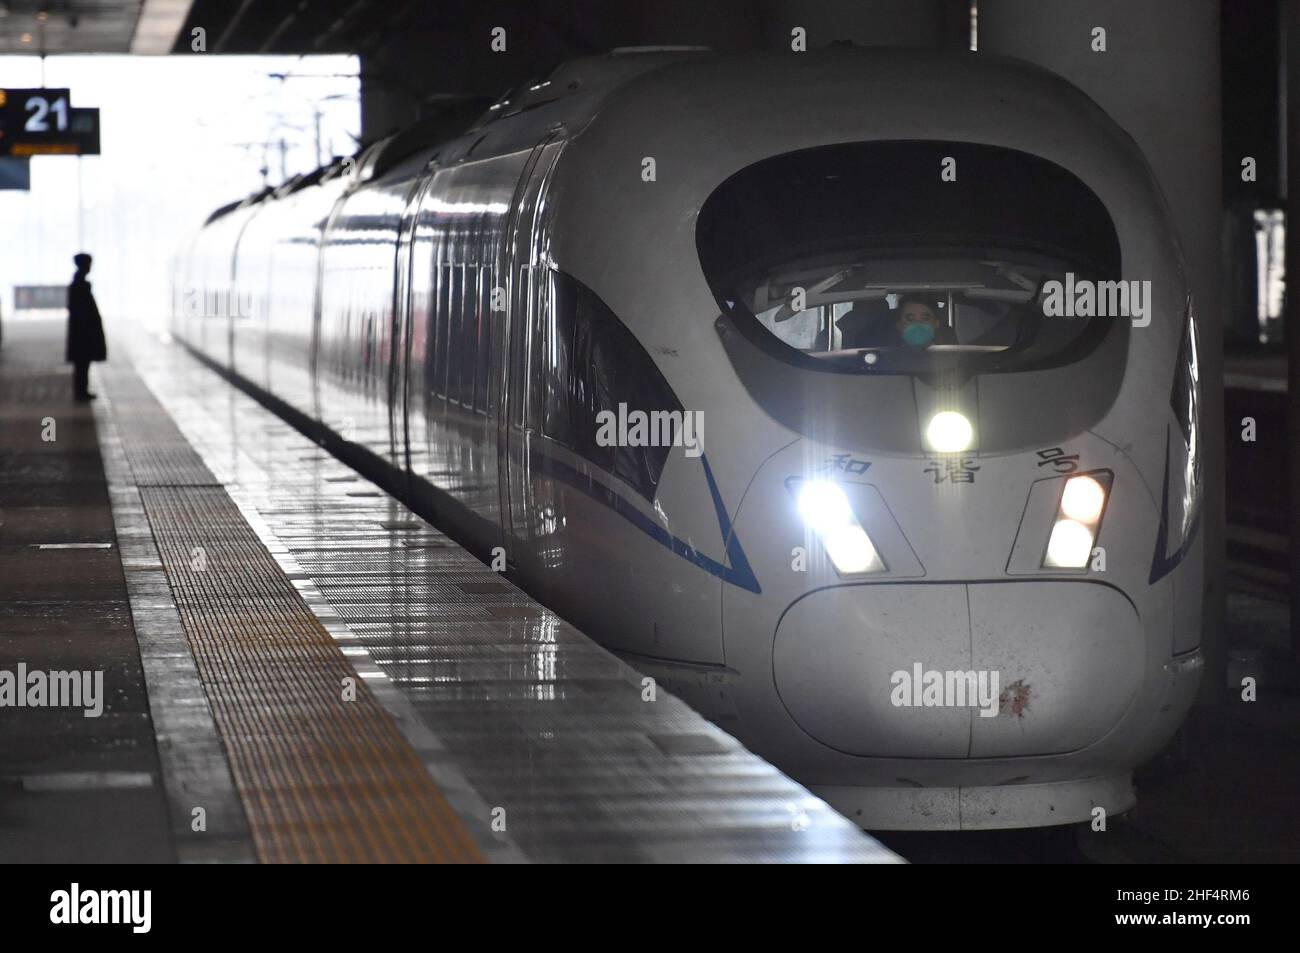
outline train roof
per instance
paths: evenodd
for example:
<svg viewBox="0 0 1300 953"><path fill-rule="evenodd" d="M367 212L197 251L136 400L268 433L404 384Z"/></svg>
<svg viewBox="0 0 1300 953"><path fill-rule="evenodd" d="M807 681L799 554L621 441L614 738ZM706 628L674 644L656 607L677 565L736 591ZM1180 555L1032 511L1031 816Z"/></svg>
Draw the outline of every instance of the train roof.
<svg viewBox="0 0 1300 953"><path fill-rule="evenodd" d="M1029 123L1069 113L1075 123L1136 152L1136 148L1094 102L1066 80L1038 66L993 55L838 45L806 53L782 52L716 53L700 47L660 47L624 49L564 63L543 79L510 90L474 120L440 113L370 145L353 156L352 189L420 156L450 162L505 153L535 145L551 130L564 129L578 151L582 151L582 132L594 123L636 140L717 141L733 123L764 109L783 112L795 126L805 119L800 102L829 101L850 105L854 95L871 104L871 112L892 115L909 108L922 113L955 92L989 111L987 125ZM344 159L216 210L208 222L241 207L289 194L339 175Z"/></svg>
<svg viewBox="0 0 1300 953"><path fill-rule="evenodd" d="M689 46L617 48L606 55L581 58L564 63L543 79L528 82L509 90L484 109L483 100L472 97L447 97L433 101L433 114L367 145L347 159L338 158L312 172L292 177L278 187L268 187L214 210L204 224L208 224L237 209L293 193L336 177L349 159L354 165L353 183L358 185L382 175L403 161L425 150L431 157L462 140L465 152L494 132L506 128L516 135L535 126L533 112L540 107L575 104L578 109L566 108L560 110L570 119L581 115L583 108L634 77L693 55L707 52L709 48ZM547 124L554 124L553 109L545 111ZM530 114L520 122L520 114Z"/></svg>

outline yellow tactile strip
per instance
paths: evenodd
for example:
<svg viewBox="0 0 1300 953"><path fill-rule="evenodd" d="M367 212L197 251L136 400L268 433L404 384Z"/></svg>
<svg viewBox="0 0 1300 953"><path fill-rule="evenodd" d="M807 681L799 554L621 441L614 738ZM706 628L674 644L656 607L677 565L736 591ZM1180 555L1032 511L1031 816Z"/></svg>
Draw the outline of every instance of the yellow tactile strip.
<svg viewBox="0 0 1300 953"><path fill-rule="evenodd" d="M264 862L482 862L483 856L411 747L221 487L157 401L133 374L112 374L113 410L175 603L244 807L258 858ZM346 679L356 692L352 701L345 698Z"/></svg>
<svg viewBox="0 0 1300 953"><path fill-rule="evenodd" d="M260 859L271 862L469 862L482 860L473 842L411 748L258 539L226 492L217 486L141 487L140 492L169 583L230 760ZM355 686L355 700L345 700L345 679Z"/></svg>
<svg viewBox="0 0 1300 953"><path fill-rule="evenodd" d="M127 457L137 486L166 485L218 485L217 480L143 382L135 375L117 368L105 375L111 386L113 404Z"/></svg>

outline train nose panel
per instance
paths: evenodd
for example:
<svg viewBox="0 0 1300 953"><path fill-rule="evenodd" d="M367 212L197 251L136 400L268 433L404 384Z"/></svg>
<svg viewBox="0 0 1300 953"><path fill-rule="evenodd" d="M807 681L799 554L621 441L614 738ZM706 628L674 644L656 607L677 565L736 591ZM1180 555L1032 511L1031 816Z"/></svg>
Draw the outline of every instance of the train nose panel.
<svg viewBox="0 0 1300 953"><path fill-rule="evenodd" d="M924 670L964 670L970 667L971 652L965 585L919 585L840 586L812 594L793 604L779 623L774 646L774 676L783 704L802 729L822 743L852 755L965 758L970 744L970 708L915 705L915 691L894 676L901 671L912 681L918 662Z"/></svg>
<svg viewBox="0 0 1300 953"><path fill-rule="evenodd" d="M1145 654L1144 631L1130 601L1112 587L1088 583L1037 581L987 584L882 584L835 587L808 595L790 606L779 624L774 643L773 669L777 690L789 714L804 731L825 745L858 756L933 758L990 758L1056 754L1081 749L1099 740L1121 719L1142 684Z"/></svg>
<svg viewBox="0 0 1300 953"><path fill-rule="evenodd" d="M1100 584L1043 581L1030 583L972 584L969 589L973 668L999 672L1001 701L999 717L974 720L970 756L978 758L1061 753L1080 749L1102 738L1121 719L1142 684L1146 650L1143 628L1131 603L1116 589Z"/></svg>

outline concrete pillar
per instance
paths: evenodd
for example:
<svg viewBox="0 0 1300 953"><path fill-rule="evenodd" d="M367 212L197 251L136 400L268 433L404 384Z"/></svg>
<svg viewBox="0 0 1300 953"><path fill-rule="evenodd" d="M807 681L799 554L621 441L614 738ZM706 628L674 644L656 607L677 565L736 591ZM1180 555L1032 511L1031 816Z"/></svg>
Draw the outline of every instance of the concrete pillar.
<svg viewBox="0 0 1300 953"><path fill-rule="evenodd" d="M1147 157L1172 208L1188 264L1202 336L1206 492L1203 519L1206 558L1203 649L1207 661L1201 701L1217 700L1225 683L1224 610L1224 436L1222 374L1223 319L1220 292L1222 189L1219 3L1212 0L1050 0L979 0L978 45L980 53L994 53L1032 61L1065 77L1097 101L1134 138ZM1105 29L1105 52L1093 51L1094 28Z"/></svg>
<svg viewBox="0 0 1300 953"><path fill-rule="evenodd" d="M1282 190L1285 197L1287 219L1285 259L1288 288L1286 296L1284 333L1288 358L1288 478L1287 490L1291 580L1290 623L1292 658L1300 666L1300 294L1294 293L1297 283L1293 276L1300 274L1300 182L1300 0L1288 0L1284 7L1285 103L1289 104L1285 114L1285 178Z"/></svg>

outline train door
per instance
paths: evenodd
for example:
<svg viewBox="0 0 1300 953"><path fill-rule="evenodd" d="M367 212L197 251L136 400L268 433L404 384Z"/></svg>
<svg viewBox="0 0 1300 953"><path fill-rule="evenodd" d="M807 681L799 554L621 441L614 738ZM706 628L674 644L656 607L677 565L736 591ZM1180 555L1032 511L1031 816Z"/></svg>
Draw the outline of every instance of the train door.
<svg viewBox="0 0 1300 953"><path fill-rule="evenodd" d="M513 565L525 558L533 545L530 457L533 442L537 437L539 412L538 389L540 309L544 307L549 286L547 268L549 241L544 198L556 162L564 143L558 130L535 147L520 178L502 240L502 269L507 302L502 371L496 382L502 387L498 423L498 452L502 523L508 561Z"/></svg>
<svg viewBox="0 0 1300 953"><path fill-rule="evenodd" d="M400 224L397 247L391 371L389 382L389 407L390 429L394 444L394 461L401 473L403 491L409 489L411 466L410 424L409 420L411 375L410 363L413 359L412 341L418 334L420 345L417 349L422 360L424 335L428 324L428 299L423 297L417 303L412 294L414 271L421 263L416 261L414 235L421 205L432 181L435 167L432 163L409 194Z"/></svg>

